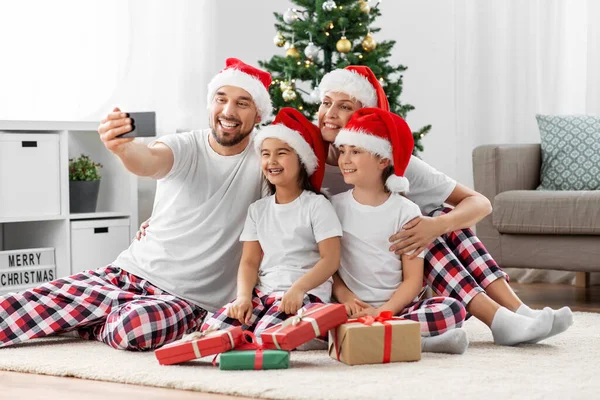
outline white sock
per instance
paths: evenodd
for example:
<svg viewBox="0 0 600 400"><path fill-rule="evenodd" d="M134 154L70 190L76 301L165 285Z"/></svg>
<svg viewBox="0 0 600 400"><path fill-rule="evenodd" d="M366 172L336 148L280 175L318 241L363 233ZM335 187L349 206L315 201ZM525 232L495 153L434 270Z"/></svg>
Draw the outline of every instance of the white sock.
<svg viewBox="0 0 600 400"><path fill-rule="evenodd" d="M422 352L458 354L463 354L466 350L469 344L469 341L466 333L463 329L457 328L458 329L453 329L436 336L422 337L421 342Z"/></svg>
<svg viewBox="0 0 600 400"><path fill-rule="evenodd" d="M546 308L540 312L537 316L531 318L511 312L504 307L500 307L495 314L490 328L492 332L495 343L499 345L513 346L522 343L534 343L545 338L552 328L553 318L552 309Z"/></svg>
<svg viewBox="0 0 600 400"><path fill-rule="evenodd" d="M566 331L573 323L573 313L569 307L563 307L557 310L552 310L554 316L552 327L549 333L542 340ZM523 303L515 313L529 317L534 317L538 315L544 311L540 310L534 310L527 306Z"/></svg>

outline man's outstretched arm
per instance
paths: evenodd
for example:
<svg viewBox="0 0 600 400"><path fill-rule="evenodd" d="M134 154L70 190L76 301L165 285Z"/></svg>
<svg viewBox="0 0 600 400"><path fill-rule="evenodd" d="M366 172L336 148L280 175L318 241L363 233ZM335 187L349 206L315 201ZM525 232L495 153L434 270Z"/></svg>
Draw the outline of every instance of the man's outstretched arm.
<svg viewBox="0 0 600 400"><path fill-rule="evenodd" d="M173 167L174 157L172 150L164 144L158 142L150 146L143 143L135 142L133 138L119 138L118 136L128 132L132 130L131 121L127 114L122 112L119 108L115 108L106 118L102 120L98 130L99 135L105 146L109 150L119 157L126 169L138 176L150 177L154 179L160 179L166 176Z"/></svg>

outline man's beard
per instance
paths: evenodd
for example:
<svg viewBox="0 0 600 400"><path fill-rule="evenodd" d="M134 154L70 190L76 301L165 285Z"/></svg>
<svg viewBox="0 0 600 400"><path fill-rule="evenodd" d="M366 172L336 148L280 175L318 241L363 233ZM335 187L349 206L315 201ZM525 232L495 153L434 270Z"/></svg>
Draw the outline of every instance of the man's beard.
<svg viewBox="0 0 600 400"><path fill-rule="evenodd" d="M240 133L235 136L231 138L227 139L223 137L219 137L214 126L211 129L212 135L215 140L219 145L227 147L231 147L235 146L245 140L252 132L253 128L248 131L249 132L244 132L240 131Z"/></svg>

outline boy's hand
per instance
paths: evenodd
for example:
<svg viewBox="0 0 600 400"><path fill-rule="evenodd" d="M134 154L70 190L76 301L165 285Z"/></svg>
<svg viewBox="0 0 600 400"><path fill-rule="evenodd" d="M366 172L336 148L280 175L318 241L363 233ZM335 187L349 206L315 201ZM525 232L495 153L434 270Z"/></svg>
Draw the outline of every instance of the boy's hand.
<svg viewBox="0 0 600 400"><path fill-rule="evenodd" d="M253 308L252 304L251 297L238 297L227 309L227 316L230 318L237 319L241 324L249 325L252 315Z"/></svg>
<svg viewBox="0 0 600 400"><path fill-rule="evenodd" d="M354 299L348 301L343 304L346 308L347 316L350 317L358 313L364 309L370 307L367 303L365 303L358 299L354 298Z"/></svg>
<svg viewBox="0 0 600 400"><path fill-rule="evenodd" d="M301 290L296 289L292 286L283 296L281 302L279 306L279 311L288 314L295 314L303 305L303 301L305 293Z"/></svg>
<svg viewBox="0 0 600 400"><path fill-rule="evenodd" d="M359 318L365 316L370 316L377 317L381 311L377 308L373 307L366 303L358 299L355 299L355 303L356 305L361 307L361 310L355 313L350 317L355 318Z"/></svg>

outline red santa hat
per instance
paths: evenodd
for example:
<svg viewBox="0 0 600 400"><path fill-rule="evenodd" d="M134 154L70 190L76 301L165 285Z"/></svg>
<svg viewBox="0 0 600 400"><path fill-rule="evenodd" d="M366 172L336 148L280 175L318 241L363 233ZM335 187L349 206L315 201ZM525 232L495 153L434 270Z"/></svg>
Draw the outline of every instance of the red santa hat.
<svg viewBox="0 0 600 400"><path fill-rule="evenodd" d="M270 74L266 72L247 64L236 58L228 58L226 61L226 66L209 82L208 87L207 104L211 104L218 89L224 86L235 86L244 89L251 95L261 117L261 121L266 122L271 116L273 107L269 93L269 89L272 79Z"/></svg>
<svg viewBox="0 0 600 400"><path fill-rule="evenodd" d="M385 93L380 83L371 69L365 66L358 66L350 65L343 69L336 69L326 74L323 78L319 86L321 101L327 92L334 92L345 93L349 95L362 103L363 107L376 107L388 111L390 110L388 101Z"/></svg>
<svg viewBox="0 0 600 400"><path fill-rule="evenodd" d="M254 139L254 145L256 150L260 155L262 142L268 138L276 138L286 143L296 151L302 164L310 177L311 183L316 190L320 191L324 176L327 153L319 128L309 121L304 115L294 108L282 108L277 115L272 124L263 128L259 131Z"/></svg>
<svg viewBox="0 0 600 400"><path fill-rule="evenodd" d="M337 136L335 140L335 146L348 145L359 147L381 157L390 159L395 171L385 182L386 187L392 192L409 192L409 183L404 174L411 157L414 145L413 135L407 123L399 116L393 113L376 108L363 108L355 112L350 120Z"/></svg>

